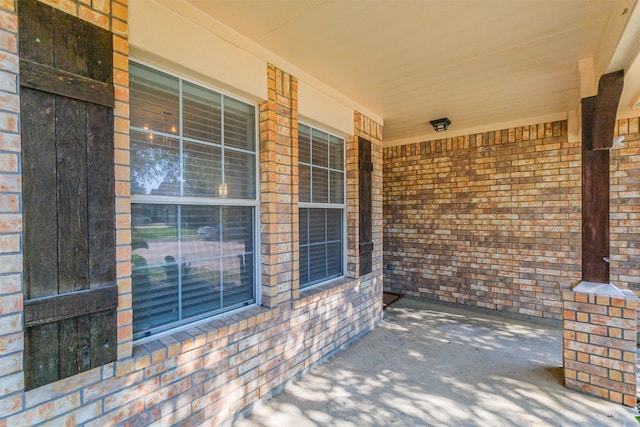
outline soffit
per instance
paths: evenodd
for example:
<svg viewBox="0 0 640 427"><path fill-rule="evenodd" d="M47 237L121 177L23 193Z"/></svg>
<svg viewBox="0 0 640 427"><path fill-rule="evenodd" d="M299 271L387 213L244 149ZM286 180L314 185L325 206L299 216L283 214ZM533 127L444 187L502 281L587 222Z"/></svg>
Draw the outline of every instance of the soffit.
<svg viewBox="0 0 640 427"><path fill-rule="evenodd" d="M192 5L384 118L384 138L386 142L417 140L434 136L428 120L446 116L452 120L451 130L476 128L496 123L514 122L541 117L561 116L576 106L579 83L577 76L577 60L595 55L613 5L617 0L541 0L379 1L302 0L186 0Z"/></svg>

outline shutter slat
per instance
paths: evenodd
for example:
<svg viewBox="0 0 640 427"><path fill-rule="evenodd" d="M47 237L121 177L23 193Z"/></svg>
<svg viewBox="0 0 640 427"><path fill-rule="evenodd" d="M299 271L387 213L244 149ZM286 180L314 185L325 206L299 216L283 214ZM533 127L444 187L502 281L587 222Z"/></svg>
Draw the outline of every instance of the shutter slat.
<svg viewBox="0 0 640 427"><path fill-rule="evenodd" d="M21 0L19 4L20 58L28 54L29 60L45 65L54 67L54 21L53 17L56 12L53 8L43 6L38 0ZM22 67L20 76L21 84L24 77Z"/></svg>
<svg viewBox="0 0 640 427"><path fill-rule="evenodd" d="M50 260L57 260L57 249L56 158L54 95L25 88L21 89L22 150L23 190L24 252L24 268L25 298L35 298L57 293L58 273L57 264Z"/></svg>
<svg viewBox="0 0 640 427"><path fill-rule="evenodd" d="M66 97L109 107L113 108L115 104L114 97L114 90L112 85L70 73L66 71L56 69L46 65L36 63L25 59L20 59L20 83L22 87L26 87Z"/></svg>
<svg viewBox="0 0 640 427"><path fill-rule="evenodd" d="M110 310L117 308L117 285L112 285L99 288L40 298L25 300L25 325L29 327L59 321L74 317Z"/></svg>
<svg viewBox="0 0 640 427"><path fill-rule="evenodd" d="M86 125L86 108L85 103L68 98L56 97L57 188L58 209L58 261L59 277L58 292L63 293L89 288L88 262L87 186L86 143L87 138Z"/></svg>
<svg viewBox="0 0 640 427"><path fill-rule="evenodd" d="M25 367L25 389L30 390L45 384L53 382L59 379L59 354L58 323L49 323L32 327L27 327L25 334L25 355L24 359Z"/></svg>
<svg viewBox="0 0 640 427"><path fill-rule="evenodd" d="M88 131L87 150L87 169L92 176L99 176L101 179L89 179L87 188L88 230L88 255L90 283L92 288L114 283L116 278L115 249L115 211L114 158L113 144L107 142L113 138L113 109L93 104L87 104L87 127Z"/></svg>

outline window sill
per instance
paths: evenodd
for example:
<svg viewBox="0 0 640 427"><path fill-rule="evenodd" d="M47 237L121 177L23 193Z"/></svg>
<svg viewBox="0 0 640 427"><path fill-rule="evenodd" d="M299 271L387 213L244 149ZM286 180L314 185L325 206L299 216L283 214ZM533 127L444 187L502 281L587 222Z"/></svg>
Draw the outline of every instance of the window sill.
<svg viewBox="0 0 640 427"><path fill-rule="evenodd" d="M229 336L277 317L281 313L279 308L268 308L263 306L253 305L231 313L225 313L213 318L197 323L186 326L182 329L152 338L141 343L133 345L132 357L116 362L116 376L123 376L149 367L175 357L192 351L196 351L206 345L214 343L218 346L226 346L229 342ZM353 291L358 292L360 287L360 279L342 277L301 290L300 297L292 302L292 309L298 309L325 298L347 291Z"/></svg>
<svg viewBox="0 0 640 427"><path fill-rule="evenodd" d="M278 316L279 308L271 309L257 305L253 305L231 313L226 313L199 323L188 325L181 329L142 343L133 345L132 358L118 362L120 369L116 369L118 376L140 370L174 357L196 350L208 344L213 343L222 346L227 345L230 335L254 326Z"/></svg>
<svg viewBox="0 0 640 427"><path fill-rule="evenodd" d="M324 298L328 295L336 294L349 289L358 288L360 284L360 279L356 279L347 277L341 277L300 290L300 297L292 302L292 308L297 309L307 305L319 299Z"/></svg>

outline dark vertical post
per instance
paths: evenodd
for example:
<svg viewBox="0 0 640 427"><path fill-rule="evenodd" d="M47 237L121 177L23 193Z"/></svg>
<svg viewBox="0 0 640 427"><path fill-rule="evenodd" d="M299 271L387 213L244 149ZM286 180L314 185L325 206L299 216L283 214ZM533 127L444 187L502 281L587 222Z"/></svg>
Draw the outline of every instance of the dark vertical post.
<svg viewBox="0 0 640 427"><path fill-rule="evenodd" d="M583 134L582 157L582 280L588 282L609 283L609 265L604 259L609 256L609 150L593 151L593 135L592 131L597 96L582 99L582 124Z"/></svg>
<svg viewBox="0 0 640 427"><path fill-rule="evenodd" d="M612 145L618 104L623 84L623 72L619 71L601 76L597 96L582 99L582 237L582 280L588 282L609 283L609 246L610 242L609 217L609 149Z"/></svg>

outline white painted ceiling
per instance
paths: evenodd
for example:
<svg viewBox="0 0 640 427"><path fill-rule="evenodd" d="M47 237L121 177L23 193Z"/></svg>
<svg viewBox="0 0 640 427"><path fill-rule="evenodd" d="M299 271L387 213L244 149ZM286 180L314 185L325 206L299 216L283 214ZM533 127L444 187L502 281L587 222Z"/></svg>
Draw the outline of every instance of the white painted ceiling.
<svg viewBox="0 0 640 427"><path fill-rule="evenodd" d="M634 5L634 0L308 0L187 0L192 5L384 118L384 140L393 143L434 137L429 120L447 116L453 123L449 131L472 129L499 123L534 120L544 116L561 115L576 109L580 91L578 64L579 59L600 55L611 57L618 41L609 46L605 42L612 32L618 39L628 19L612 16L620 13L621 6Z"/></svg>

